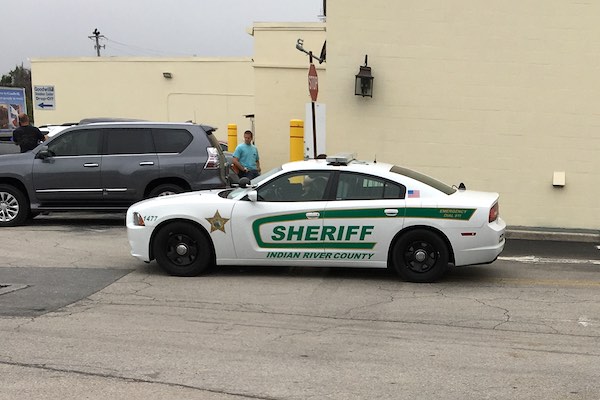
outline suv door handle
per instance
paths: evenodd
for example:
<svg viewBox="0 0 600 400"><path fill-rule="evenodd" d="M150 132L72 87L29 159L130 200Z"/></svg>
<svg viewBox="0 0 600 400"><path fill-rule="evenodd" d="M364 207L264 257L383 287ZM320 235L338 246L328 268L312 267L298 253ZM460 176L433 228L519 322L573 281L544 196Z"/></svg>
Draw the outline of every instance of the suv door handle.
<svg viewBox="0 0 600 400"><path fill-rule="evenodd" d="M87 168L98 167L99 167L99 164L97 163L84 163L84 165L83 166Z"/></svg>
<svg viewBox="0 0 600 400"><path fill-rule="evenodd" d="M150 161L146 162L140 162L139 165L142 166L150 166L154 165L154 162Z"/></svg>
<svg viewBox="0 0 600 400"><path fill-rule="evenodd" d="M320 217L320 213L318 212L307 212L306 215L307 218L310 219L318 219Z"/></svg>

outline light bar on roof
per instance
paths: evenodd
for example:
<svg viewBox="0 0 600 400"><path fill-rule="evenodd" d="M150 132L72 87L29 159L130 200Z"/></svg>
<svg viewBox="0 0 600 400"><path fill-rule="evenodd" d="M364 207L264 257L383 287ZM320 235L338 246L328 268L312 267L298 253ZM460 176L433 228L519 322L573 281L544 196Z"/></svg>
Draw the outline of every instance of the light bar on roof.
<svg viewBox="0 0 600 400"><path fill-rule="evenodd" d="M347 164L352 161L356 159L356 153L340 153L335 155L326 157L326 161L329 163L336 164Z"/></svg>

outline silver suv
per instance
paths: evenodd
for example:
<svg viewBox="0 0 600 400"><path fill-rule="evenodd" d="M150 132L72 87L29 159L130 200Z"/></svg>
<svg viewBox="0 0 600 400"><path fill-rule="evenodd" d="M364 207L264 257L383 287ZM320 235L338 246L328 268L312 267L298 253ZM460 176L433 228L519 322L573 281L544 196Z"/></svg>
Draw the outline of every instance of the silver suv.
<svg viewBox="0 0 600 400"><path fill-rule="evenodd" d="M178 193L185 191L227 187L226 161L218 141L212 133L214 129L207 126L188 123L162 123L137 121L81 124L66 129L28 153L0 155L0 227L21 225L29 218L41 212L58 211L125 211L131 204L146 198Z"/></svg>

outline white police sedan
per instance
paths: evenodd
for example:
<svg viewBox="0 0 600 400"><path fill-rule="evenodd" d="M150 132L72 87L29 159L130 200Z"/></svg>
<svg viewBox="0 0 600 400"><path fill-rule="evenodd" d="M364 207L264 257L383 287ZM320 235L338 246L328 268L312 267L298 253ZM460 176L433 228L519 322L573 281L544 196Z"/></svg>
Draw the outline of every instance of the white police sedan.
<svg viewBox="0 0 600 400"><path fill-rule="evenodd" d="M146 262L155 259L162 268L172 275L185 276L197 275L216 265L261 265L328 267L394 268L402 279L414 282L431 282L442 278L450 263L456 266L492 263L504 248L505 223L499 216L498 194L451 187L432 178L409 169L385 163L358 161L347 154L320 160L310 160L287 163L250 181L242 179L238 188L193 192L150 199L132 205L128 210L126 222L132 255Z"/></svg>

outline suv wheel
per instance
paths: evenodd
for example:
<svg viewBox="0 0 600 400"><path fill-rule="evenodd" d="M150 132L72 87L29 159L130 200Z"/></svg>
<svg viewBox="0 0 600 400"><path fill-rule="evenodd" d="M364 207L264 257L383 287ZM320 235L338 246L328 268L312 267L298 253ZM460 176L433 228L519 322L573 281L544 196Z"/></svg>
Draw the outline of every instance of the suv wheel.
<svg viewBox="0 0 600 400"><path fill-rule="evenodd" d="M150 191L149 196L150 198L171 195L181 193L185 190L179 186L174 184L161 184Z"/></svg>
<svg viewBox="0 0 600 400"><path fill-rule="evenodd" d="M25 222L29 214L29 205L26 196L18 189L10 185L0 185L0 226L4 227L21 225Z"/></svg>

